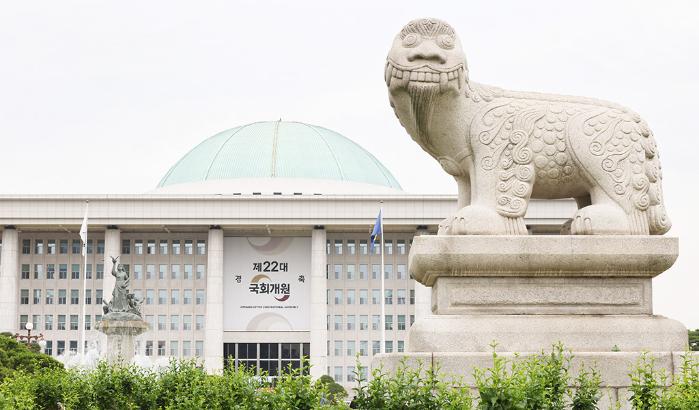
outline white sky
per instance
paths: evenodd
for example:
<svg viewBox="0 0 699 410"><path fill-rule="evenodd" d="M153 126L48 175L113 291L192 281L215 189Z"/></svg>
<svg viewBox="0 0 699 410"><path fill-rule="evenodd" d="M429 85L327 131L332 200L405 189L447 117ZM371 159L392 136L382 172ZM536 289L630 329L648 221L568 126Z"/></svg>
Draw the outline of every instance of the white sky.
<svg viewBox="0 0 699 410"><path fill-rule="evenodd" d="M633 108L647 120L656 135L662 157L666 203L674 226L670 234L681 238L680 258L673 268L654 281L655 312L678 319L691 328L699 327L699 259L697 214L699 169L699 3L690 1L657 2L559 1L460 2L426 1L295 1L206 1L46 1L4 2L0 15L0 193L141 193L153 188L171 165L197 143L221 130L258 120L297 120L324 126L346 135L376 155L389 168L407 191L415 193L456 193L454 181L406 135L389 107L383 77L385 57L394 35L410 19L429 16L445 19L455 27L466 50L472 80L512 89L563 93L608 99Z"/></svg>

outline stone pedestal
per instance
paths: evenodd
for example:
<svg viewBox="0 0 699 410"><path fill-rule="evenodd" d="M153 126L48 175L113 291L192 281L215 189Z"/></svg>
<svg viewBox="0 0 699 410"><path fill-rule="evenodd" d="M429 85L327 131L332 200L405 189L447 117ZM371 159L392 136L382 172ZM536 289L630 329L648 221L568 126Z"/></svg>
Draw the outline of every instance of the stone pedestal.
<svg viewBox="0 0 699 410"><path fill-rule="evenodd" d="M407 353L377 355L371 366L383 365L386 370L394 369L401 360L423 359L424 364L439 364L443 371L462 376L472 381L473 368L492 366L492 343L497 342L497 352L506 355L534 353L551 349L552 344L561 342L576 355L575 362L596 366L601 370L604 388L614 397L623 402L630 382L627 372L643 350L662 358L657 363L670 372L674 371L673 358L687 348L687 329L677 321L652 314L652 278L671 267L678 255L678 238L654 236L474 236L422 236L414 238L409 261L411 274L418 281L432 288L432 314L416 321L409 331Z"/></svg>
<svg viewBox="0 0 699 410"><path fill-rule="evenodd" d="M107 343L105 347L102 351L102 358L110 363L121 362L126 363L130 363L134 355L135 351L134 341L137 336L149 330L148 325L144 320L128 320L104 319L95 327L107 336Z"/></svg>

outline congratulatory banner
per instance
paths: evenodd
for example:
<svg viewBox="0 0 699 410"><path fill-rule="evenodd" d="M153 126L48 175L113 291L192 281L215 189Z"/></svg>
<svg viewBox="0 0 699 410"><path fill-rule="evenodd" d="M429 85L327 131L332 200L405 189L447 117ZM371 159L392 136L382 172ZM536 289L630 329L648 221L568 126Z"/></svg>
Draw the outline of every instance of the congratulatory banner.
<svg viewBox="0 0 699 410"><path fill-rule="evenodd" d="M309 307L310 293L311 240L305 237L225 237L224 242L224 331L305 331L310 329Z"/></svg>

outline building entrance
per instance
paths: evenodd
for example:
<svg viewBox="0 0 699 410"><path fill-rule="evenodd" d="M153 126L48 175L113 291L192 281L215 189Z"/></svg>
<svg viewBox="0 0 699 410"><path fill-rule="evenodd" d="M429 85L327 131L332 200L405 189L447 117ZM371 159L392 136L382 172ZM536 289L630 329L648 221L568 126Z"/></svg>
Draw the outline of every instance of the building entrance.
<svg viewBox="0 0 699 410"><path fill-rule="evenodd" d="M290 367L293 369L298 369L302 367L302 358L306 361L302 370L302 374L308 374L309 368L308 360L310 353L310 343L224 343L224 360L226 366L234 366L235 370L243 366L254 370L256 375L265 374L272 377L278 376L280 372Z"/></svg>

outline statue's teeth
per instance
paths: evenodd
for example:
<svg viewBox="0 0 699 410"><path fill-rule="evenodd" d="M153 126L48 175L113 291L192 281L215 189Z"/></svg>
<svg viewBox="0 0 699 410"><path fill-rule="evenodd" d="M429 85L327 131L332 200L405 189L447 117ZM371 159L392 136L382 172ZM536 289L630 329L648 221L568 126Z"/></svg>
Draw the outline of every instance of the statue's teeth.
<svg viewBox="0 0 699 410"><path fill-rule="evenodd" d="M419 72L418 75L418 81L424 81L425 79L425 73L423 72Z"/></svg>
<svg viewBox="0 0 699 410"><path fill-rule="evenodd" d="M418 73L414 71L412 71L410 75L410 79L411 81L415 81L418 80Z"/></svg>
<svg viewBox="0 0 699 410"><path fill-rule="evenodd" d="M447 74L448 78L448 80L453 80L454 78L454 72L452 71Z"/></svg>
<svg viewBox="0 0 699 410"><path fill-rule="evenodd" d="M403 72L399 70L395 70L394 73L394 74L398 79L402 79L403 77Z"/></svg>

